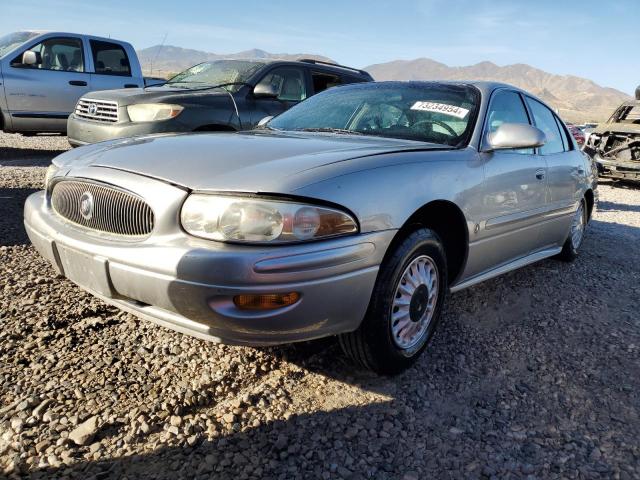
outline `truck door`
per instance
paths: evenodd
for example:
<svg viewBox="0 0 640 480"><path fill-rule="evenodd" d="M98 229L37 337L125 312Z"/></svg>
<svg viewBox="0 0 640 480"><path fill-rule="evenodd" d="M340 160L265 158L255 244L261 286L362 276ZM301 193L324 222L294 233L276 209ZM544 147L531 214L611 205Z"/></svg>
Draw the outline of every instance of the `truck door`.
<svg viewBox="0 0 640 480"><path fill-rule="evenodd" d="M133 78L130 58L123 46L119 44L110 42L95 40L91 39L89 42L93 69L91 76L93 90L103 90L144 87L142 78Z"/></svg>
<svg viewBox="0 0 640 480"><path fill-rule="evenodd" d="M67 118L73 110L79 97L91 89L91 80L85 69L86 61L83 49L82 39L78 37L57 37L46 39L22 51L12 60L8 69L4 72L5 90L8 110L12 120L12 130L19 131L62 132L66 130ZM23 53L28 50L35 53L35 64L23 64Z"/></svg>

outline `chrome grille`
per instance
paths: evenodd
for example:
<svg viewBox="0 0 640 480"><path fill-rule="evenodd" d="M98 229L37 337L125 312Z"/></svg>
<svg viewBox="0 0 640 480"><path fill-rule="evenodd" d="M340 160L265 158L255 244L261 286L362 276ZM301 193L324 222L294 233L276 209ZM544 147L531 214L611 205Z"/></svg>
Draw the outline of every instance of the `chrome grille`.
<svg viewBox="0 0 640 480"><path fill-rule="evenodd" d="M81 98L78 102L75 109L75 115L81 118L102 122L114 123L118 121L118 104L114 101L97 100L86 98Z"/></svg>
<svg viewBox="0 0 640 480"><path fill-rule="evenodd" d="M154 215L148 204L141 198L135 195L108 185L84 181L64 180L55 184L51 193L51 203L55 212L66 219L74 223L93 230L127 236L141 236L148 235L154 228Z"/></svg>

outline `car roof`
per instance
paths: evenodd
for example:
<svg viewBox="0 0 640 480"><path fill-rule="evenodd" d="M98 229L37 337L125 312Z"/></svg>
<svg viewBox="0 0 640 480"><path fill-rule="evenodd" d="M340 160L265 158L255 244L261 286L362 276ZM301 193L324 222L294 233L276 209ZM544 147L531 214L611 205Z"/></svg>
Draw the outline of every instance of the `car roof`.
<svg viewBox="0 0 640 480"><path fill-rule="evenodd" d="M483 97L488 99L495 90L506 88L526 95L538 101L553 110L546 102L530 92L527 91L513 85L501 82L466 80L414 80L408 81L390 80L388 81L375 81L374 84L401 85L407 85L407 84L420 86L447 85L472 86L478 89ZM356 87L353 85L344 85L343 87ZM354 84L362 87L363 84ZM370 83L364 85L372 85Z"/></svg>
<svg viewBox="0 0 640 480"><path fill-rule="evenodd" d="M32 30L26 29L28 30L19 30L23 32L35 33L39 35L46 35L51 37L55 37L74 36L84 37L95 40L109 42L115 42L123 44L129 45L129 43L125 41L113 38L101 37L93 35L83 33L71 32L58 31L38 30Z"/></svg>
<svg viewBox="0 0 640 480"><path fill-rule="evenodd" d="M371 74L363 70L339 64L312 59L304 58L294 60L274 58L257 58L253 57L241 58L228 58L220 57L222 58L207 61L202 63L207 63L214 62L218 60L232 60L256 62L271 66L275 64L282 65L302 65L316 69L329 72L345 74L372 79Z"/></svg>

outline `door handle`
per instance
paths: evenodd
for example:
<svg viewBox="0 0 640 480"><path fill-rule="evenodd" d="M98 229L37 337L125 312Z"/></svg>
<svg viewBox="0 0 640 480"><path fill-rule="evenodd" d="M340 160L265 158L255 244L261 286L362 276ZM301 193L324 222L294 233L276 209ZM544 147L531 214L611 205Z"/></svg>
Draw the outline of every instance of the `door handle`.
<svg viewBox="0 0 640 480"><path fill-rule="evenodd" d="M124 88L139 88L139 85L135 84L126 84L125 83Z"/></svg>
<svg viewBox="0 0 640 480"><path fill-rule="evenodd" d="M74 80L72 80L68 82L68 83L73 86L86 86L88 85L86 81Z"/></svg>
<svg viewBox="0 0 640 480"><path fill-rule="evenodd" d="M538 180L542 180L545 178L545 174L544 170L541 169L536 171L535 175Z"/></svg>

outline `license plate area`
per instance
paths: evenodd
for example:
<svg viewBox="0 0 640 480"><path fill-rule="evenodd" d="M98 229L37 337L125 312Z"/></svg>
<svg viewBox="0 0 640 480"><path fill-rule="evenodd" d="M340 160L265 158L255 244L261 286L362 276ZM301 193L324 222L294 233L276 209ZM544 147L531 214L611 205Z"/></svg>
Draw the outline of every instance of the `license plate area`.
<svg viewBox="0 0 640 480"><path fill-rule="evenodd" d="M114 290L111 284L108 267L108 260L103 257L96 256L82 252L60 245L56 245L64 275L70 280L80 286L107 297L114 297Z"/></svg>

